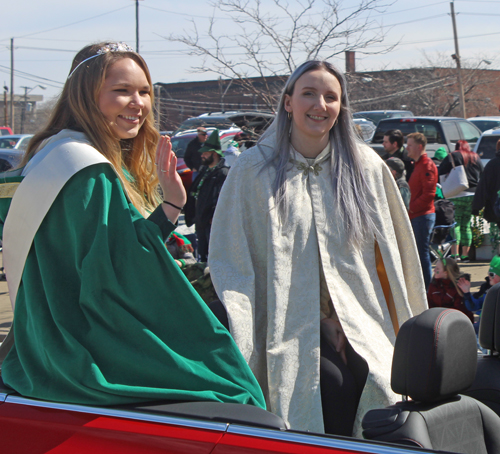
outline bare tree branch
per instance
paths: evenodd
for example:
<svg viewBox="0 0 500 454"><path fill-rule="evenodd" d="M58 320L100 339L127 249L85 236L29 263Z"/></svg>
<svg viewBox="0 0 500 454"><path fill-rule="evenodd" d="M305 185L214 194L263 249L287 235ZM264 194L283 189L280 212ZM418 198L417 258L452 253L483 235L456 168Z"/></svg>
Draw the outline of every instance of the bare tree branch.
<svg viewBox="0 0 500 454"><path fill-rule="evenodd" d="M202 37L193 21L192 31L166 37L170 41L186 45L188 55L198 58L199 62L190 69L200 73L212 72L224 78L235 79L247 90L257 96L271 109L275 106L278 93L276 85L269 82L270 76L286 76L294 70L298 63L312 59L329 59L349 50L378 54L391 50L394 46L373 50L372 46L383 42L385 35L383 27L372 17L372 13L382 13L392 4L392 0L359 0L359 4L354 7L344 7L342 0L266 0L265 4L262 0L214 0L214 15L210 18L206 33ZM215 11L229 16L233 24L229 28L225 22L223 29L215 21ZM262 83L256 86L250 77L261 77ZM229 29L233 32L228 34L221 31Z"/></svg>

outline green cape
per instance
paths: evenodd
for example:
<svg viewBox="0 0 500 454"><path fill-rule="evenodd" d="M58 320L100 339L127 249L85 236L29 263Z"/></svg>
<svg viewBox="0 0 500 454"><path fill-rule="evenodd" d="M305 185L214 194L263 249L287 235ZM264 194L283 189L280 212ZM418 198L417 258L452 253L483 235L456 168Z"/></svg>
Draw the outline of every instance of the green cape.
<svg viewBox="0 0 500 454"><path fill-rule="evenodd" d="M220 324L186 279L162 243L174 228L172 224L166 229L145 218L127 201L118 177L108 164L100 164L86 168L72 177L55 200L35 237L27 259L17 297L14 321L15 345L4 361L2 373L3 382L25 396L70 403L108 405L164 399L214 401L252 404L265 408L264 398L259 386L228 332ZM3 197L0 201L0 219L3 225L11 200Z"/></svg>

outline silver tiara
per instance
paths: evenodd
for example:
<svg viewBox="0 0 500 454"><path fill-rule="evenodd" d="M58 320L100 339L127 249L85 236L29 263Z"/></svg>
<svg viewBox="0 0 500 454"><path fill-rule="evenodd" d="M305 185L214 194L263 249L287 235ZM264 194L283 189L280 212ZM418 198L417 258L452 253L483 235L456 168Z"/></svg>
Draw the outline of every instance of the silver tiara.
<svg viewBox="0 0 500 454"><path fill-rule="evenodd" d="M69 75L68 80L80 66L86 62L101 55L111 52L135 52L134 49L127 44L123 42L116 42L114 43L110 43L98 49L97 53L87 58L78 64Z"/></svg>

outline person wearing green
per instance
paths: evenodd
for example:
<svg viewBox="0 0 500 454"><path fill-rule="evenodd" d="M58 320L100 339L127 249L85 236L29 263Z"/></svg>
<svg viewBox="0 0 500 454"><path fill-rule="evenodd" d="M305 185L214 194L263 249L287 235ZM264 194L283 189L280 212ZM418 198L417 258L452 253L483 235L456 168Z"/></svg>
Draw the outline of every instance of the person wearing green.
<svg viewBox="0 0 500 454"><path fill-rule="evenodd" d="M186 200L169 139L158 139L152 116L151 78L144 60L124 43L101 43L84 47L74 59L71 72L47 128L34 137L19 170L4 173L0 182L0 213L7 280L15 309L13 325L15 343L2 364L3 382L24 396L76 404L109 405L159 400L209 401L251 404L265 409L262 391L230 335L217 320L186 279L164 245ZM47 210L34 230L23 263L16 263L26 239L24 232L38 215L38 206L47 203ZM71 173L51 201L46 202L54 181L78 160L86 162ZM159 181L164 202L155 209L159 200L156 190ZM45 182L35 187L36 180ZM21 271L16 285L18 267Z"/></svg>

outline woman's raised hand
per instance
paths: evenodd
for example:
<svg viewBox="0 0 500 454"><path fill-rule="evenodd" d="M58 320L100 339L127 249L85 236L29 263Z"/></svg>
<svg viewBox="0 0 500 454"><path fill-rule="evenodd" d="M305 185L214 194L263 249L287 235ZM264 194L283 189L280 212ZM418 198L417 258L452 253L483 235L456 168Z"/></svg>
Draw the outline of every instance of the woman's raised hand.
<svg viewBox="0 0 500 454"><path fill-rule="evenodd" d="M460 289L464 294L470 292L470 288L471 286L470 282L463 277L461 277L457 282L457 284Z"/></svg>
<svg viewBox="0 0 500 454"><path fill-rule="evenodd" d="M172 222L176 221L181 211L175 207L181 208L185 205L187 198L186 193L180 177L176 170L177 164L177 159L175 155L172 151L172 145L168 136L162 136L159 141L155 160L159 181L163 194L163 200L170 203L171 205L164 203L163 208L166 215Z"/></svg>

